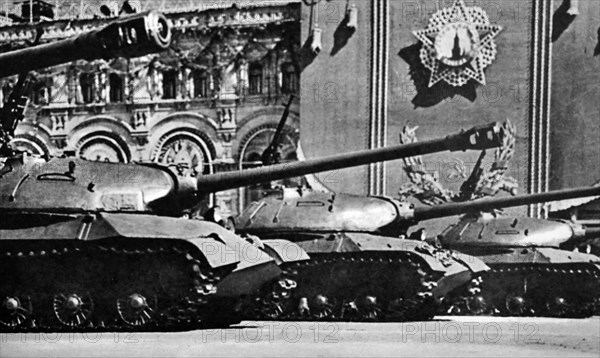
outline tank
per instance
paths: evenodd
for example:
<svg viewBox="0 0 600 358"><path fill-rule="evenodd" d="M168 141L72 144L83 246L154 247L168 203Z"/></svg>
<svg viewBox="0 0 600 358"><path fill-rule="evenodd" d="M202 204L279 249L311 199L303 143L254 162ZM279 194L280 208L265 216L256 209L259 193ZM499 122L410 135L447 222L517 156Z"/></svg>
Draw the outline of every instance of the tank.
<svg viewBox="0 0 600 358"><path fill-rule="evenodd" d="M592 298L598 289L598 261L594 256L550 249L534 252L524 246L507 249L487 246L493 241L476 236L466 242L454 238L465 226L459 224L445 235L446 247L457 250L447 251L427 243L424 236L414 235L406 238L409 229L422 221L486 209L501 208L547 201L599 195L600 187L565 190L540 194L456 204L444 204L429 208L416 208L410 203L386 197L363 197L346 194L318 192L305 189L284 189L279 196L270 196L251 204L237 219L236 228L240 234L259 235L263 242L271 240L286 240L296 243L310 255L311 261L291 263L284 267L285 272L298 283L298 287L289 291L283 299L274 300L264 309L274 317L288 319L300 319L306 317L337 320L382 320L423 319L430 317L435 310L457 302L459 298L477 302L480 278L496 278L496 273L490 274L481 260L493 267L493 259L503 252L538 262L561 260L584 263L578 266L570 264L566 272L583 277L576 282L590 281L579 290L584 291L586 287L595 288L588 293ZM501 232L507 243L516 239L513 233L518 230L532 242L542 243L552 226L534 235L522 227L525 222L511 222L508 230ZM563 234L573 233L566 224L556 222L556 226L562 225ZM482 251L474 251L470 243L475 243ZM484 232L495 232L494 226Z"/></svg>
<svg viewBox="0 0 600 358"><path fill-rule="evenodd" d="M488 314L518 316L585 317L600 313L600 257L573 250L580 243L599 234L599 229L587 229L570 221L517 217L488 212L486 207L484 211L467 214L437 237L440 246L478 257L493 269L483 274L480 280L478 294L463 294L448 299L444 308L447 312L457 314Z"/></svg>
<svg viewBox="0 0 600 358"><path fill-rule="evenodd" d="M598 280L600 257L573 251L579 244L598 234L598 229L587 229L570 221L548 220L507 215L497 209L507 206L533 204L567 198L571 195L586 196L594 191L583 190L580 195L572 191L558 191L536 196L529 196L481 201L485 197L495 197L501 190L516 196L518 184L514 178L507 177L508 163L512 158L515 150L515 128L509 124L507 131L512 133L496 151L494 160L490 166L482 166L486 151L482 152L470 176L466 178L466 170L458 166L458 173L466 179L456 194L443 188L425 172L420 169L424 163L420 157L404 158L404 168L411 182L402 186L400 196L413 196L426 205L435 205L445 202L456 202L451 206L429 209L423 218L444 216L466 212L461 209L468 206L470 210L456 223L447 227L437 239L436 244L455 251L472 255L482 260L492 268L465 290L455 292L445 299L442 313L522 315L573 317L589 316L598 310L598 301L600 293ZM406 128L401 135L401 143L416 142L415 128ZM441 226L430 220L425 226Z"/></svg>
<svg viewBox="0 0 600 358"><path fill-rule="evenodd" d="M194 192L183 200L175 195L176 190L184 191L192 178L181 178L165 167L136 164L118 164L91 162L76 158L38 158L13 150L10 140L27 104L29 80L28 71L75 60L140 56L168 49L171 38L170 24L164 16L154 11L116 20L102 28L97 28L68 39L0 54L0 76L19 74L19 79L0 115L0 266L4 276L0 289L0 330L8 332L112 330L178 330L210 324L227 324L237 319L233 316L236 299L258 290L264 284L280 277L281 271L275 258L213 222L181 219L186 204L198 202ZM304 259L301 253L292 259ZM268 252L277 254L276 247Z"/></svg>
<svg viewBox="0 0 600 358"><path fill-rule="evenodd" d="M265 244L283 241L295 243L308 253L312 260L283 264L287 279L296 285L274 285L248 315L255 318L284 319L370 320L411 320L431 318L437 302L449 292L469 282L471 277L487 269L486 265L474 258L456 259L448 251L437 249L422 241L401 239L386 235L407 222L394 222L404 211L403 203L386 198L367 198L343 194L322 193L305 188L293 189L282 189L278 195L272 195L251 204L235 219L237 232ZM500 145L504 138L504 127L496 126L482 127L443 139L423 142L424 146L413 151L423 154L453 150L475 149ZM324 169L334 170L341 167L325 162L321 161ZM293 162L285 164L288 169L306 164ZM258 169L271 174L273 166ZM411 155L407 146L403 158ZM362 164L351 158L347 163ZM292 170L294 176L306 174Z"/></svg>

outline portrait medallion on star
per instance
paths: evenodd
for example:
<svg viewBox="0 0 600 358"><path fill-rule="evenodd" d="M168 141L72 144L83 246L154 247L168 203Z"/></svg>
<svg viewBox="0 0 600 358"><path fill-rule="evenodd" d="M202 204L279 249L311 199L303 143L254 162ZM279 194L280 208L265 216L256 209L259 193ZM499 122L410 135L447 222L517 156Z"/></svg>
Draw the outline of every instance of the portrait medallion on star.
<svg viewBox="0 0 600 358"><path fill-rule="evenodd" d="M426 29L412 32L422 43L420 58L424 66L431 71L429 88L442 80L453 86L462 86L472 79L484 85L486 81L484 71L495 59L497 52L497 47L494 40L501 30L501 26L491 24L488 15L482 8L474 6L466 6L463 0L456 0L452 6L438 11L430 18Z"/></svg>

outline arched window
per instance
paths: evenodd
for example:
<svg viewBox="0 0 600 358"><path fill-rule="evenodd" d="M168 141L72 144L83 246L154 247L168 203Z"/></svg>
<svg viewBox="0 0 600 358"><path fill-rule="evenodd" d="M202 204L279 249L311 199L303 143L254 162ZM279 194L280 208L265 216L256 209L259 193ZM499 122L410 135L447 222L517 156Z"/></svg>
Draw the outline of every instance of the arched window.
<svg viewBox="0 0 600 358"><path fill-rule="evenodd" d="M263 81L263 66L259 63L252 63L249 67L249 75L248 79L249 83L249 87L248 89L250 95L256 95L262 93Z"/></svg>
<svg viewBox="0 0 600 358"><path fill-rule="evenodd" d="M210 81L208 73L206 70L195 70L193 75L194 85L194 97L206 98L209 97L210 89Z"/></svg>
<svg viewBox="0 0 600 358"><path fill-rule="evenodd" d="M124 92L123 85L124 85L122 76L112 72L109 76L110 92L110 102L115 103L123 102L124 98L123 94Z"/></svg>
<svg viewBox="0 0 600 358"><path fill-rule="evenodd" d="M298 92L299 86L299 79L297 71L295 66L291 63L286 63L281 66L282 76L282 83L281 90L283 94L294 94Z"/></svg>

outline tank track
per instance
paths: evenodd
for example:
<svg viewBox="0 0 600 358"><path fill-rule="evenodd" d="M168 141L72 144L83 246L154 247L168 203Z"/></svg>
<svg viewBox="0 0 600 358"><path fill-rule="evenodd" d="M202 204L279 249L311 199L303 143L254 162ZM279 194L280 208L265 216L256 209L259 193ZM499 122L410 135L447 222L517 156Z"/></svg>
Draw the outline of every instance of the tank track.
<svg viewBox="0 0 600 358"><path fill-rule="evenodd" d="M311 320L334 321L405 321L428 320L435 316L436 306L431 291L436 286L437 275L426 268L423 263L409 255L388 254L362 252L357 253L311 254L311 260L284 264L282 278L276 282L255 301L252 311L246 313L249 319L274 320L295 320L302 321Z"/></svg>
<svg viewBox="0 0 600 358"><path fill-rule="evenodd" d="M0 285L0 331L9 332L166 331L180 330L198 326L206 313L211 297L216 291L216 285L226 270L212 270L203 257L197 257L191 252L198 252L184 243L162 242L149 246L147 240L143 243L128 239L127 243L98 244L91 242L28 242L27 246L35 249L27 250L22 241L12 247L4 244L0 249L0 267L3 273L3 279Z"/></svg>
<svg viewBox="0 0 600 358"><path fill-rule="evenodd" d="M600 303L600 270L597 266L586 263L574 265L536 264L490 264L492 270L474 281L462 291L462 295L456 296L449 299L443 304L443 313L448 314L483 315L518 316L534 316L579 318L588 317L599 313Z"/></svg>

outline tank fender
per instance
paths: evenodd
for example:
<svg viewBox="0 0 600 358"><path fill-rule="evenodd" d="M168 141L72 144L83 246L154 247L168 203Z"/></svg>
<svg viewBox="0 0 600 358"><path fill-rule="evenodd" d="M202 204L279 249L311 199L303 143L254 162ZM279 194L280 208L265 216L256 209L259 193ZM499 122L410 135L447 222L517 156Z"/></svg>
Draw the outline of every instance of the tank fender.
<svg viewBox="0 0 600 358"><path fill-rule="evenodd" d="M262 241L263 246L265 251L276 261L278 265L285 263L301 261L305 261L310 259L309 255L298 245L290 241L278 239L268 240Z"/></svg>
<svg viewBox="0 0 600 358"><path fill-rule="evenodd" d="M448 256L445 251L438 250L425 242L413 240L380 236L376 235L361 233L343 233L343 235L354 243L361 251L398 252L408 252L421 258L431 270L439 272L447 272L447 267L451 265L452 261Z"/></svg>
<svg viewBox="0 0 600 358"><path fill-rule="evenodd" d="M536 248L537 253L545 257L548 262L553 263L569 264L586 263L594 264L598 268L600 268L600 257L590 254L583 253L574 251L567 251L559 249L553 248Z"/></svg>
<svg viewBox="0 0 600 358"><path fill-rule="evenodd" d="M239 262L237 267L234 271L244 270L254 266L270 263L276 261L270 255L254 245L228 231L217 232L208 235L216 240L222 240L225 244L225 248L221 253L223 260L230 261L235 261Z"/></svg>
<svg viewBox="0 0 600 358"><path fill-rule="evenodd" d="M482 260L470 255L465 254L453 251L451 256L457 261L468 268L468 269L474 273L479 273L484 272L490 270L490 267L485 264Z"/></svg>
<svg viewBox="0 0 600 358"><path fill-rule="evenodd" d="M227 254L231 249L221 240L217 237L210 236L206 238L202 238L186 239L187 242L195 247L204 257L212 268L217 268L232 265L239 266L240 260Z"/></svg>
<svg viewBox="0 0 600 358"><path fill-rule="evenodd" d="M84 219L83 227L80 231L89 231L86 240L96 240L106 238L123 237L132 239L185 241L189 244L195 246L197 250L203 254L211 267L220 267L228 265L237 264L236 270L241 270L253 266L274 261L271 257L232 232L216 224L198 220L185 220L174 218L149 215L142 215L101 213L93 223L90 230L84 230L86 224Z"/></svg>

